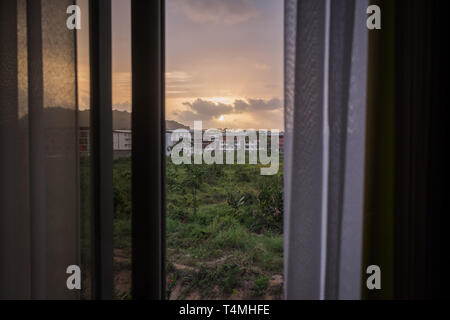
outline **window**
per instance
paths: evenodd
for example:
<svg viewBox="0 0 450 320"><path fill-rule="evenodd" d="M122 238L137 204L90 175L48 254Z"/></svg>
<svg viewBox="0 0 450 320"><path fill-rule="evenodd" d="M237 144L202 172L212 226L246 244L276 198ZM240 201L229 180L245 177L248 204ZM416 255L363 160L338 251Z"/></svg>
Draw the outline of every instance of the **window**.
<svg viewBox="0 0 450 320"><path fill-rule="evenodd" d="M278 171L274 175L261 176L261 164L250 163L251 155L271 148L271 129L284 130L283 85L283 2L268 0L246 1L199 1L179 0L166 2L166 140L169 151L166 158L166 247L167 299L281 299L283 295L283 159L281 155ZM178 146L177 129L185 130L192 138L189 144L190 153L203 156L201 163L179 164L172 160ZM205 155L212 140L204 138L211 129L221 138L218 148L213 154L219 160L207 165ZM256 146L250 143L249 129L269 129L266 145L258 143L261 134L255 132ZM233 153L242 146L245 164L226 164L227 153ZM227 130L244 130L227 142L225 136ZM196 151L195 134L203 136ZM277 142L282 139L277 135Z"/></svg>

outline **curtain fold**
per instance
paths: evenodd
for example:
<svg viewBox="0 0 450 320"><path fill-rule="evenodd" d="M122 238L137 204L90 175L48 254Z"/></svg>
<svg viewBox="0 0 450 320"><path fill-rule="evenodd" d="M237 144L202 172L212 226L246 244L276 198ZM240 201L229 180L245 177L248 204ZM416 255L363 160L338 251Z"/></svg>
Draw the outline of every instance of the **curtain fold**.
<svg viewBox="0 0 450 320"><path fill-rule="evenodd" d="M360 297L364 162L365 146L365 114L367 54L367 29L365 23L368 0L331 1L327 0L286 0L285 25L285 127L286 132L285 181L285 292L287 299L352 299Z"/></svg>
<svg viewBox="0 0 450 320"><path fill-rule="evenodd" d="M348 13L354 20L353 27L348 31L352 38L352 45L349 54L351 58L349 65L348 100L343 102L342 108L346 109L345 146L345 161L342 168L344 170L342 188L343 188L341 221L340 226L339 266L337 276L339 280L338 289L334 298L343 299L361 299L361 288L365 283L361 276L365 271L362 267L364 199L366 144L366 127L368 60L368 31L366 27L366 10L369 4L367 0L356 0L353 8L354 14Z"/></svg>
<svg viewBox="0 0 450 320"><path fill-rule="evenodd" d="M28 135L27 110L24 106L27 96L22 87L19 93L19 53L18 30L22 31L20 35L23 41L23 19L18 23L18 10L23 15L23 6L19 8L15 0L0 1L0 262L0 299L30 298L30 273L31 269L29 252L30 242L30 223L29 208L27 139ZM21 64L20 69L22 75L24 70ZM22 45L20 51L23 56L24 53ZM25 85L22 80L20 85Z"/></svg>
<svg viewBox="0 0 450 320"><path fill-rule="evenodd" d="M28 299L70 299L79 297L76 292L68 290L66 284L67 277L66 270L69 265L79 265L78 196L78 175L76 74L75 33L66 28L66 8L74 2L70 0L1 0L0 6L0 211L0 299Z"/></svg>
<svg viewBox="0 0 450 320"><path fill-rule="evenodd" d="M325 36L325 20L326 0L287 0L285 6L286 11L285 58L286 62L285 105L285 178L285 279L285 298L290 299L319 299L321 295L321 274L322 182L323 174L322 170L323 146L323 108Z"/></svg>

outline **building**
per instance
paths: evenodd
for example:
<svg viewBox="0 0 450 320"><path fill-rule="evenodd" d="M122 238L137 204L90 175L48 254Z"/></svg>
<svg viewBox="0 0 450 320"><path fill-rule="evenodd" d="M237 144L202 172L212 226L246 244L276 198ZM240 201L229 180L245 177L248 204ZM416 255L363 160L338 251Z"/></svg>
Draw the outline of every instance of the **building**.
<svg viewBox="0 0 450 320"><path fill-rule="evenodd" d="M113 150L114 158L126 157L130 157L131 156L132 146L132 134L131 130L114 130L113 133Z"/></svg>
<svg viewBox="0 0 450 320"><path fill-rule="evenodd" d="M173 146L177 144L177 142L172 140L172 135L176 130L167 130L165 134L166 146L166 156L170 155ZM245 137L245 151L253 151L258 150L258 144L251 144L248 137ZM239 137L245 136L247 132L244 131L235 133L235 138L234 145L232 150L236 150L240 147L239 144ZM225 151L229 151L229 148L226 142L226 135L225 130L221 130L222 135L221 150ZM279 150L282 154L284 150L284 132L279 132ZM202 149L204 149L211 144L211 141L202 140ZM271 137L271 131L268 131L268 138L267 140L268 144L268 148L270 151ZM191 137L192 148L194 145L194 130L189 130ZM203 136L206 130L202 130L202 138ZM257 131L257 139L259 139L259 135Z"/></svg>
<svg viewBox="0 0 450 320"><path fill-rule="evenodd" d="M114 158L127 157L131 157L132 145L132 130L113 130L113 150ZM80 154L87 157L90 153L90 146L89 127L80 127L79 134L79 140ZM166 155L169 156L172 148L176 143L170 139L175 130L167 130L165 134L166 150ZM284 150L284 132L280 132L279 139L279 149L282 154ZM245 151L257 150L257 146L250 145L247 137L245 140ZM227 146L225 140L225 132L223 134L222 150L227 151ZM202 141L203 150L212 142L208 141ZM235 141L235 148L238 149L238 139L236 136ZM192 137L192 142L193 144L194 130L189 130ZM271 133L269 130L268 135L268 142L270 145L270 139Z"/></svg>
<svg viewBox="0 0 450 320"><path fill-rule="evenodd" d="M79 132L79 147L80 155L83 156L88 156L89 154L90 147L89 128L87 127L80 127Z"/></svg>
<svg viewBox="0 0 450 320"><path fill-rule="evenodd" d="M132 145L132 130L113 130L113 152L114 158L127 157L131 157ZM90 156L90 129L87 127L80 127L79 132L79 148L81 156Z"/></svg>

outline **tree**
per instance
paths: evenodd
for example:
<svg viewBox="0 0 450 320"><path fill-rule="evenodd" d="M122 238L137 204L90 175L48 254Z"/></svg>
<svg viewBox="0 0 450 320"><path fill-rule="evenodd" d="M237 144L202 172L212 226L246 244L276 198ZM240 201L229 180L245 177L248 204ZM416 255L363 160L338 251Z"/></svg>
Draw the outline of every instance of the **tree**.
<svg viewBox="0 0 450 320"><path fill-rule="evenodd" d="M199 165L193 164L191 165L185 165L186 170L186 174L183 180L183 186L187 188L192 189L193 198L194 216L197 212L197 192L202 185L207 172L203 165Z"/></svg>

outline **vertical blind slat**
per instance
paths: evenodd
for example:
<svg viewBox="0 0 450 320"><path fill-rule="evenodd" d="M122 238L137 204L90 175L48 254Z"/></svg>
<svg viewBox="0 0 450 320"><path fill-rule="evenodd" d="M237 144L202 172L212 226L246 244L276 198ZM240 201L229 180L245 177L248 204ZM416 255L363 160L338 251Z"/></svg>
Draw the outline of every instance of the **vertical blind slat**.
<svg viewBox="0 0 450 320"><path fill-rule="evenodd" d="M133 84L132 93L133 108L132 121L133 134L132 171L132 255L133 267L132 294L134 299L160 299L164 297L164 263L163 259L164 211L164 164L165 158L163 133L164 127L164 55L163 47L164 39L164 0L146 1L132 0L132 80Z"/></svg>
<svg viewBox="0 0 450 320"><path fill-rule="evenodd" d="M112 170L113 154L112 148L113 144L112 137L112 61L111 32L111 0L90 1L90 42L91 90L91 129L93 164L93 253L94 268L93 273L93 297L97 299L111 299L113 295L113 184Z"/></svg>

